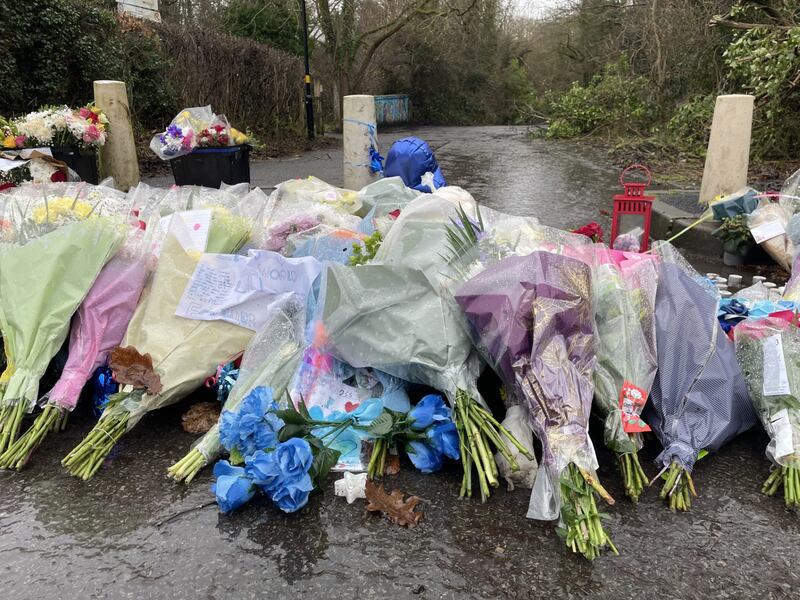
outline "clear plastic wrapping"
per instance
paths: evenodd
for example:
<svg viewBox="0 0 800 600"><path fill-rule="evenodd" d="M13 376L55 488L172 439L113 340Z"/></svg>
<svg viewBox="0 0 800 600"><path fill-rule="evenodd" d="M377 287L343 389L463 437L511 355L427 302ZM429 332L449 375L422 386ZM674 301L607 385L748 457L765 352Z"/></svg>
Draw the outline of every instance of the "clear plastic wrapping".
<svg viewBox="0 0 800 600"><path fill-rule="evenodd" d="M496 263L465 283L456 293L456 299L471 324L476 342L509 389L526 409L533 429L543 445L542 469L538 472L532 493L529 517L550 520L558 518L561 510L560 480L570 462L590 473L598 467L593 446L588 436L588 422L593 394L592 375L595 359L591 293L591 270L585 263L562 255L539 251L525 256L511 256Z"/></svg>
<svg viewBox="0 0 800 600"><path fill-rule="evenodd" d="M18 403L26 411L30 411L38 398L38 383L48 364L66 338L71 318L92 286L99 273L123 242L129 220L129 209L125 195L110 188L85 184L53 184L40 186L24 186L4 195L3 243L0 247L0 324L9 361L7 386L2 402L3 411Z"/></svg>
<svg viewBox="0 0 800 600"><path fill-rule="evenodd" d="M737 325L734 331L737 358L747 384L756 412L770 439L765 453L773 464L783 466L796 463L800 457L800 330L795 324L783 319L769 317L764 319L748 319Z"/></svg>

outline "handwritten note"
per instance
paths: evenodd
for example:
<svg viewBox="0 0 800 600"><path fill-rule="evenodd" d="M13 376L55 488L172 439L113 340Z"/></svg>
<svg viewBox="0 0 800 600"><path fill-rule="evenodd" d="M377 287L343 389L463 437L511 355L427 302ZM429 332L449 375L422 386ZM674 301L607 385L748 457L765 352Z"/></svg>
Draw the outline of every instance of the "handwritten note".
<svg viewBox="0 0 800 600"><path fill-rule="evenodd" d="M190 251L204 252L207 244L212 215L212 211L208 209L202 209L179 212L160 218L159 227L163 232L169 232L175 235L185 250Z"/></svg>
<svg viewBox="0 0 800 600"><path fill-rule="evenodd" d="M266 320L270 303L282 294L296 294L305 299L321 270L321 263L313 257L287 258L274 252L251 250L248 256L215 254L203 254L175 311L177 316L198 320L223 320L255 331L259 330Z"/></svg>

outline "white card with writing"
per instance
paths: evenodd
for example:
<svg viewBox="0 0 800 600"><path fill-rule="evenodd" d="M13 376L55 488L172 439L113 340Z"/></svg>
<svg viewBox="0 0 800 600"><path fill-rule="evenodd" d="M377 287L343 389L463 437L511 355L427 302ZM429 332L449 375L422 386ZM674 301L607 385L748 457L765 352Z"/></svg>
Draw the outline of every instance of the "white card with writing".
<svg viewBox="0 0 800 600"><path fill-rule="evenodd" d="M779 333L762 339L763 357L764 364L763 369L763 392L764 396L770 396L789 395L791 392L786 368L781 336Z"/></svg>
<svg viewBox="0 0 800 600"><path fill-rule="evenodd" d="M222 320L256 331L262 327L267 317L270 303L280 295L293 293L305 300L322 267L321 263L313 257L287 258L275 252L256 250L251 250L247 256L220 254L204 254L200 259L179 303L175 315L196 320Z"/></svg>
<svg viewBox="0 0 800 600"><path fill-rule="evenodd" d="M785 229L782 223L776 219L772 221L769 221L755 227L751 228L751 233L753 237L758 244L783 234L785 234Z"/></svg>
<svg viewBox="0 0 800 600"><path fill-rule="evenodd" d="M190 251L204 252L207 244L212 216L212 211L208 208L195 210L183 211L162 217L159 223L160 229L165 232L170 232L174 234L185 250ZM177 218L183 222L183 227L178 223L172 221Z"/></svg>
<svg viewBox="0 0 800 600"><path fill-rule="evenodd" d="M773 415L770 420L772 431L772 435L775 445L775 458L778 459L794 454L792 427L789 419L788 410L784 408Z"/></svg>

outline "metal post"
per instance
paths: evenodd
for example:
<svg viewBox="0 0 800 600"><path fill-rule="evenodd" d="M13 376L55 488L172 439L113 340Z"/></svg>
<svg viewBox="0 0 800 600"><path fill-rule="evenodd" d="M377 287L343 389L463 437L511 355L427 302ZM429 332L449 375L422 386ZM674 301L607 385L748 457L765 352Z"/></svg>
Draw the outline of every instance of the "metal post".
<svg viewBox="0 0 800 600"><path fill-rule="evenodd" d="M313 140L315 136L314 129L314 116L313 107L312 82L310 72L309 55L307 17L306 10L306 0L301 0L301 9L303 36L305 71L304 81L305 85L305 104L308 139Z"/></svg>

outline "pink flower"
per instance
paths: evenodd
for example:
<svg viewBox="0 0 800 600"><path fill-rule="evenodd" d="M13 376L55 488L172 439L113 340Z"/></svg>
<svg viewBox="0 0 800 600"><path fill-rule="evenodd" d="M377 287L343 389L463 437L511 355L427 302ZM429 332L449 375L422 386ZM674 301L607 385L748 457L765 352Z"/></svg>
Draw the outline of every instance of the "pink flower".
<svg viewBox="0 0 800 600"><path fill-rule="evenodd" d="M15 141L17 147L23 147L27 139L25 135L18 135L20 136L16 136Z"/></svg>
<svg viewBox="0 0 800 600"><path fill-rule="evenodd" d="M91 117L93 114L90 110L84 107L79 109L79 113L80 117L86 120L91 120Z"/></svg>
<svg viewBox="0 0 800 600"><path fill-rule="evenodd" d="M96 126L92 124L86 130L82 138L85 143L90 143L99 139L101 132Z"/></svg>

